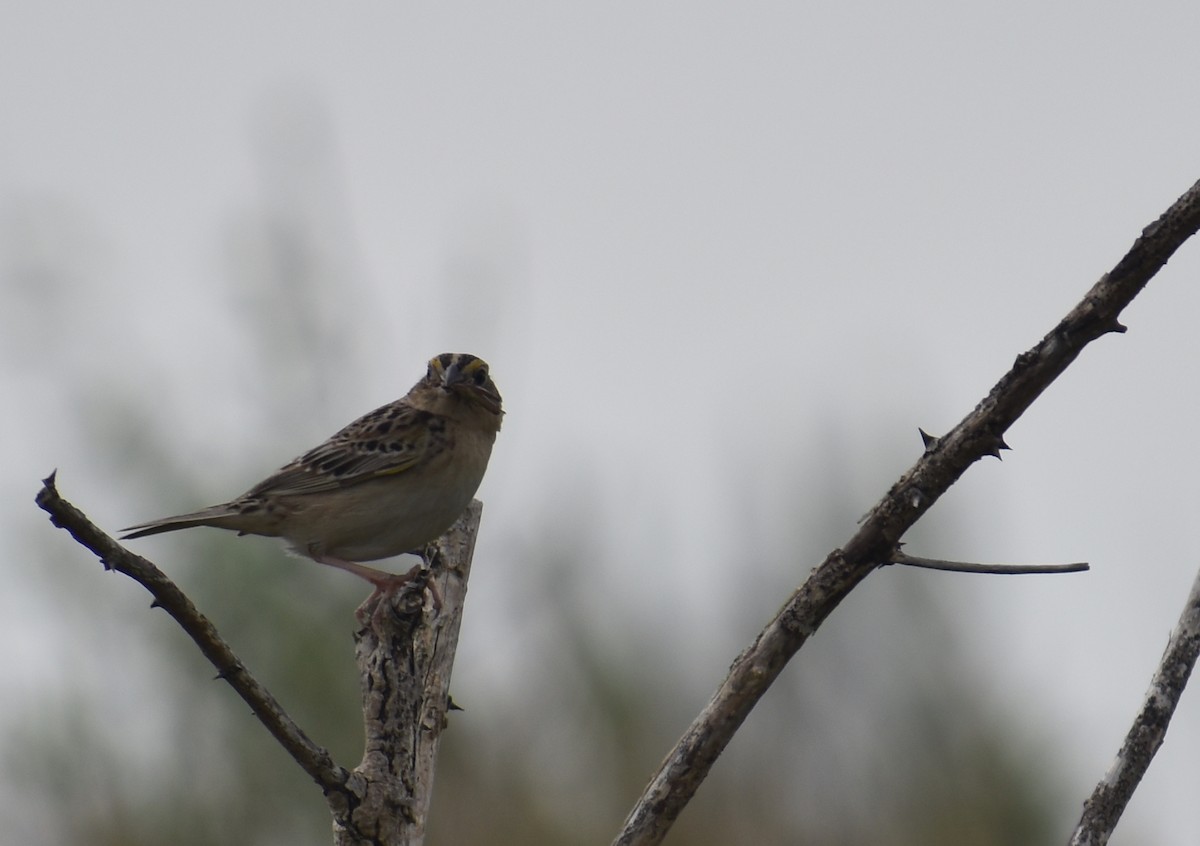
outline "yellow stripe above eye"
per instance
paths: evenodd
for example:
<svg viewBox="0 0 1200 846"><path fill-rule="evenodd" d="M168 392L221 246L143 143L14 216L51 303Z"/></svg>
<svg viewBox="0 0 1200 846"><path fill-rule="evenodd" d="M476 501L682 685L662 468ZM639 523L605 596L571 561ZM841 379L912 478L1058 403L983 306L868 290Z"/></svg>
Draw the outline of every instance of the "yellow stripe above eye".
<svg viewBox="0 0 1200 846"><path fill-rule="evenodd" d="M455 363L459 368L459 372L465 376L470 376L481 370L486 373L488 365L482 359L470 354L443 354L429 360L429 372L440 378L444 377L445 372L448 366Z"/></svg>

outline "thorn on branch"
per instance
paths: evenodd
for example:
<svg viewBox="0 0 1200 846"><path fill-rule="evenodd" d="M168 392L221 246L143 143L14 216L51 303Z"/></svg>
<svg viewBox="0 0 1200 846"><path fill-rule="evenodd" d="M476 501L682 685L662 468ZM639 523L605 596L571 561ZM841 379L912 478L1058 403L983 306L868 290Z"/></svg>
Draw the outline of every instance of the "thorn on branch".
<svg viewBox="0 0 1200 846"><path fill-rule="evenodd" d="M242 671L242 666L238 664L234 664L220 669L219 670L212 680L217 681L226 681L234 675Z"/></svg>
<svg viewBox="0 0 1200 846"><path fill-rule="evenodd" d="M940 438L929 434L920 428L918 430L921 436L926 452L928 452L935 448L940 439Z"/></svg>
<svg viewBox="0 0 1200 846"><path fill-rule="evenodd" d="M1026 369L1034 364L1038 357L1034 350L1026 350L1015 357L1013 368L1014 371L1021 371Z"/></svg>
<svg viewBox="0 0 1200 846"><path fill-rule="evenodd" d="M1001 450L1011 450L1011 448L1004 440L1002 435L990 434L988 442L984 446L982 454L991 456L996 458L1002 460Z"/></svg>

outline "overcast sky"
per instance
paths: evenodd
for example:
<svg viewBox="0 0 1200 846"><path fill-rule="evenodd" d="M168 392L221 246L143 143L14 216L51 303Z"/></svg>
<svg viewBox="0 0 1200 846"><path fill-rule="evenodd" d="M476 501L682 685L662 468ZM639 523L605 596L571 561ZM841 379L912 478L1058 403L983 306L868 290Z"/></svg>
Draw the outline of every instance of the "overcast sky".
<svg viewBox="0 0 1200 846"><path fill-rule="evenodd" d="M0 2L0 302L22 303L0 318L8 470L0 480L2 532L28 554L47 527L31 506L38 479L59 466L65 492L110 529L159 515L127 512L140 479L112 477L116 463L62 440L78 381L92 376L149 416L164 416L215 497L235 494L353 417L406 391L434 352L465 349L489 359L510 413L481 495L488 505L482 551L502 552L531 530L525 516L583 484L615 551L653 530L668 537L671 555L649 574L627 554L587 579L599 586L637 574L652 587L634 599L649 614L663 595L683 595L682 620L703 620L746 527L719 488L746 480L757 533L779 528L834 486L863 513L920 452L917 426L938 434L955 424L1127 249L1139 232L1199 177L1200 9L1195 3L599 4L36 3ZM991 561L1092 563L1086 576L1011 579L939 576L966 646L991 673L1004 707L1062 737L1079 802L1112 761L1200 563L1191 535L1200 505L1196 449L1200 245L1188 244L1125 314L1129 334L1099 339L1007 435L1013 453L975 466L927 518L945 548L909 548L917 554ZM239 366L246 341L227 290L254 255L239 226L260 211L305 209L325 256L371 297L329 305L336 338L358 366L315 407L306 393L304 351L276 385L301 416L273 453L248 459L237 442L248 415L222 398L248 395ZM1164 844L1190 844L1200 823L1200 704L1190 691L1123 827ZM27 631L51 602L24 562L0 601L3 660L30 689L39 681ZM830 525L770 587L793 584L854 526ZM16 288L46 264L69 280L38 306ZM477 568L472 597L503 594L502 577ZM683 659L718 674L734 651ZM765 588L753 630L784 597ZM37 360L43 344L61 348L51 366Z"/></svg>

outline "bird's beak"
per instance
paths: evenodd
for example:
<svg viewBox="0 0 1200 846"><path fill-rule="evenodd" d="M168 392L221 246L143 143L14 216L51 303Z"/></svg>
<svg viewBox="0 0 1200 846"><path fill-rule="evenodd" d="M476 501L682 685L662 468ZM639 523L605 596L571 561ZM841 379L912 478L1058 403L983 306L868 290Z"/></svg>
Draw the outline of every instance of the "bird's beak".
<svg viewBox="0 0 1200 846"><path fill-rule="evenodd" d="M444 370L442 377L442 382L444 387L449 388L462 380L462 374L460 366L456 361Z"/></svg>

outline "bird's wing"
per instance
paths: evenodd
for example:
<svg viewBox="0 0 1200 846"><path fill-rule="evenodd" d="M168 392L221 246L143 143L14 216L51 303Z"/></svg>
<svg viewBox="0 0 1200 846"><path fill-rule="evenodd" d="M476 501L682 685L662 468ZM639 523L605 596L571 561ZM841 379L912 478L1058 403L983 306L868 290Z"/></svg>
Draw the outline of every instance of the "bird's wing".
<svg viewBox="0 0 1200 846"><path fill-rule="evenodd" d="M347 426L324 443L301 456L247 492L242 498L312 494L341 488L384 476L401 473L428 462L447 447L446 421L439 416L399 401L370 412Z"/></svg>

